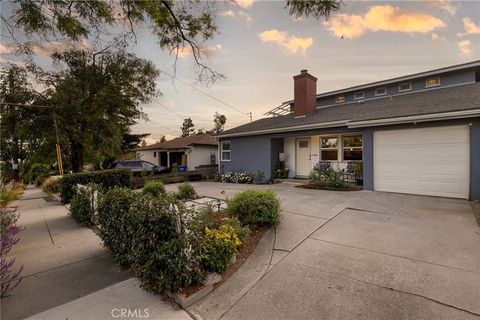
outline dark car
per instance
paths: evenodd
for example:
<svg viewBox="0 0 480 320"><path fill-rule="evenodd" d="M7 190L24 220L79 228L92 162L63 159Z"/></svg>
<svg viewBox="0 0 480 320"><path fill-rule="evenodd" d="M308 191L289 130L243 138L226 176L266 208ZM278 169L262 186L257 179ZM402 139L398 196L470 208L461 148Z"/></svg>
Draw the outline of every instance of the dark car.
<svg viewBox="0 0 480 320"><path fill-rule="evenodd" d="M121 161L116 161L109 165L109 169L130 169L134 175L139 175L143 173L155 174L159 174L171 172L169 168L162 166L157 166L150 162L141 160L123 160Z"/></svg>

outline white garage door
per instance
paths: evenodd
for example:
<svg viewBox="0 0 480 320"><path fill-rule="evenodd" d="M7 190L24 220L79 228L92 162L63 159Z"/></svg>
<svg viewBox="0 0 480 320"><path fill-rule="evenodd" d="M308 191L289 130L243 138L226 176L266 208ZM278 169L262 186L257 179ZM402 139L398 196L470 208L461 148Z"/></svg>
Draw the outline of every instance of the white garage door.
<svg viewBox="0 0 480 320"><path fill-rule="evenodd" d="M382 131L374 132L374 190L382 191L428 195L461 198L468 198L469 188L469 126L448 126L443 127Z"/></svg>

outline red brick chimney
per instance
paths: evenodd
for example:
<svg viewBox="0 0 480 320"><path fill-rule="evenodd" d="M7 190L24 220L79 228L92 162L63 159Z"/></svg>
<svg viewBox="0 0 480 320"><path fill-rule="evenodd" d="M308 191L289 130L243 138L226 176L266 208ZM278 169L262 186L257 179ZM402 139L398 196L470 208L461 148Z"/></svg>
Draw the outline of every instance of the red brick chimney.
<svg viewBox="0 0 480 320"><path fill-rule="evenodd" d="M294 81L294 117L308 115L316 112L316 86L317 78L316 78L308 73L307 70L301 70L300 74L293 77Z"/></svg>

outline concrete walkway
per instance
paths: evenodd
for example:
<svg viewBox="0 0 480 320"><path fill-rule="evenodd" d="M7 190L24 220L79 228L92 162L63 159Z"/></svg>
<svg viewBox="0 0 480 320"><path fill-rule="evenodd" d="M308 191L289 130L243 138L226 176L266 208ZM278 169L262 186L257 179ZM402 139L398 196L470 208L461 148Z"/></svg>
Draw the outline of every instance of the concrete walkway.
<svg viewBox="0 0 480 320"><path fill-rule="evenodd" d="M273 188L282 200L282 220L276 231L270 265L266 272L259 263L256 274L252 274L242 283L234 276L210 295L188 309L199 319L425 319L480 319L480 230L475 220L471 203L462 200L373 192L338 192L298 189L291 185L253 186L201 182L193 184L199 194L212 197L229 197L246 188L264 189ZM175 185L166 188L174 191ZM257 277L254 283L248 282Z"/></svg>
<svg viewBox="0 0 480 320"><path fill-rule="evenodd" d="M16 258L16 265L24 265L23 280L10 296L1 300L1 318L11 320L28 318L35 319L98 319L115 318L115 314L108 316L114 308L126 308L140 306L139 301L145 301L144 305L150 308L150 319L177 318L182 320L190 317L175 305L163 301L157 296L152 296L141 290L130 272L114 264L108 251L101 244L101 240L91 229L79 226L68 214L68 209L37 188L28 188L21 199L11 204L18 206L18 210L21 214L19 224L28 227L21 234L21 241L12 249L11 256Z"/></svg>

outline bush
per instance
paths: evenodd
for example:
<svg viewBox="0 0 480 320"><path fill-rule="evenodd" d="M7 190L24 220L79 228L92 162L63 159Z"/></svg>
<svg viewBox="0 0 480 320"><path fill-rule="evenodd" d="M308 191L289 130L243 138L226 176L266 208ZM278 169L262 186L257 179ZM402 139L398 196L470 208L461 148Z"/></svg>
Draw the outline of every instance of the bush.
<svg viewBox="0 0 480 320"><path fill-rule="evenodd" d="M60 195L62 203L69 203L75 192L76 184L81 184L85 185L89 183L94 183L99 185L103 189L111 189L115 187L130 187L132 175L131 170L127 169L113 169L115 170L110 170L90 172L83 172L64 175L60 180Z"/></svg>
<svg viewBox="0 0 480 320"><path fill-rule="evenodd" d="M260 171L257 171L253 176L253 181L251 181L255 184L261 184L265 183L265 176L264 172Z"/></svg>
<svg viewBox="0 0 480 320"><path fill-rule="evenodd" d="M135 231L130 218L130 210L133 204L138 197L138 194L131 190L126 188L114 188L101 195L99 201L97 218L99 229L99 234L102 239L104 244L111 252L114 260L121 264L130 264L133 260L131 254L131 243L133 235Z"/></svg>
<svg viewBox="0 0 480 320"><path fill-rule="evenodd" d="M172 205L173 197L160 198L149 201L135 201L136 205L132 209L132 224L136 231L131 242L134 260L133 269L141 280L145 289L158 293L168 291L172 292L182 288L202 283L205 278L205 273L201 266L201 242L195 233L188 232L187 217L190 213L178 202L179 212Z"/></svg>
<svg viewBox="0 0 480 320"><path fill-rule="evenodd" d="M330 167L320 163L315 166L310 175L310 179L313 185L317 188L321 188L326 187L327 189L338 190L342 190L345 186L343 178L344 171L340 170L336 170Z"/></svg>
<svg viewBox="0 0 480 320"><path fill-rule="evenodd" d="M189 182L186 182L179 185L177 186L178 190L177 195L178 199L183 200L188 200L195 199L197 195L197 194L194 188Z"/></svg>
<svg viewBox="0 0 480 320"><path fill-rule="evenodd" d="M237 248L242 244L236 233L234 227L226 225L222 225L220 228L211 230L207 227L205 230L205 237L203 247L203 252L202 263L206 269L206 270L214 272L221 273L227 268L233 256L237 252Z"/></svg>
<svg viewBox="0 0 480 320"><path fill-rule="evenodd" d="M46 178L42 185L42 190L46 192L53 193L57 193L59 192L60 184L60 177L58 176L52 176L47 178Z"/></svg>
<svg viewBox="0 0 480 320"><path fill-rule="evenodd" d="M32 165L30 169L23 177L24 182L28 184L35 184L39 187L48 176L50 171L50 167L49 165L36 163Z"/></svg>
<svg viewBox="0 0 480 320"><path fill-rule="evenodd" d="M224 226L229 226L233 227L235 232L242 243L243 243L248 240L248 239L250 235L250 228L247 226L242 226L242 225L239 219L235 217L231 217L226 219L222 222Z"/></svg>
<svg viewBox="0 0 480 320"><path fill-rule="evenodd" d="M98 185L90 184L85 187L78 188L77 193L73 196L70 207L70 213L73 218L80 224L84 226L90 226L95 224L94 192L98 189Z"/></svg>
<svg viewBox="0 0 480 320"><path fill-rule="evenodd" d="M264 224L269 225L275 225L279 223L280 217L280 202L278 196L271 190L264 191L260 190L246 190L235 195L232 199L228 201L228 211L230 215L239 219L242 224L252 226Z"/></svg>
<svg viewBox="0 0 480 320"><path fill-rule="evenodd" d="M142 189L142 194L148 194L154 197L161 197L166 194L166 191L164 185L161 181L148 181Z"/></svg>

